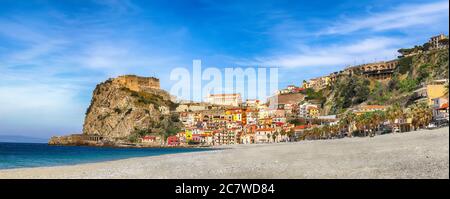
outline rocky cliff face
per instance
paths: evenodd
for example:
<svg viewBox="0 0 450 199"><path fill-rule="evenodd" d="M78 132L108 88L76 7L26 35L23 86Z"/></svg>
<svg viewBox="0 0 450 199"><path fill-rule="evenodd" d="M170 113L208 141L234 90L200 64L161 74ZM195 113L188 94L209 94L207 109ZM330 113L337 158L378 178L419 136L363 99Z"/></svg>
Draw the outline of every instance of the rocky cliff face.
<svg viewBox="0 0 450 199"><path fill-rule="evenodd" d="M169 111L175 109L177 105L170 100L170 95L165 91L153 87L149 87L146 82L148 78L134 76L130 76L134 82L142 82L142 88L135 84L130 89L128 84L123 83L128 76L121 76L120 78L110 79L98 85L94 91L90 106L87 110L85 120L83 127L83 135L96 135L101 136L108 140L126 140L138 132L146 134L164 134L168 131L173 131L181 125L178 120L177 116L173 114ZM136 79L143 81L136 81Z"/></svg>

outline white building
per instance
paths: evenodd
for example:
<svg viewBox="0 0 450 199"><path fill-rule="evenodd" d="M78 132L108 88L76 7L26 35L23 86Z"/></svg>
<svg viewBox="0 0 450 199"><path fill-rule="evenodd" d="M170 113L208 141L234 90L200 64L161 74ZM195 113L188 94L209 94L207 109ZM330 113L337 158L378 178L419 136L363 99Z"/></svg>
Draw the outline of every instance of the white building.
<svg viewBox="0 0 450 199"><path fill-rule="evenodd" d="M299 106L299 111L298 111L300 119L301 118L310 118L309 109L312 108L318 108L318 105L310 104L311 103L306 103Z"/></svg>
<svg viewBox="0 0 450 199"><path fill-rule="evenodd" d="M208 103L219 105L238 106L242 103L242 99L240 94L209 94L206 99Z"/></svg>

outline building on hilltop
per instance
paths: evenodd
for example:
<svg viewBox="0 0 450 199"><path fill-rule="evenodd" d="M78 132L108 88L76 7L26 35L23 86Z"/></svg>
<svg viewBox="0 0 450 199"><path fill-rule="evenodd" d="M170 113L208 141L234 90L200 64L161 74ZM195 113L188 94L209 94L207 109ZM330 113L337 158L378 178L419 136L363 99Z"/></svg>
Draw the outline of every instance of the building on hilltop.
<svg viewBox="0 0 450 199"><path fill-rule="evenodd" d="M344 74L350 75L358 74L366 76L366 77L380 80L389 79L393 76L392 75L398 64L398 60L393 60L389 61L385 61L373 63L371 63L355 66L348 67L344 70Z"/></svg>
<svg viewBox="0 0 450 199"><path fill-rule="evenodd" d="M442 34L439 35L431 37L428 43L430 44L430 48L433 49L440 49L448 47L448 37L446 35Z"/></svg>
<svg viewBox="0 0 450 199"><path fill-rule="evenodd" d="M206 99L207 102L212 104L230 106L238 106L242 103L242 99L240 94L209 94Z"/></svg>
<svg viewBox="0 0 450 199"><path fill-rule="evenodd" d="M308 81L304 81L302 87L304 89L311 88L315 90L319 90L331 85L332 83L332 78L329 76L321 76L323 77L319 77L311 79Z"/></svg>
<svg viewBox="0 0 450 199"><path fill-rule="evenodd" d="M124 86L125 87L133 91L139 92L144 90L153 89L160 89L160 82L158 78L152 77L142 77L134 75L124 75L113 79L113 81Z"/></svg>

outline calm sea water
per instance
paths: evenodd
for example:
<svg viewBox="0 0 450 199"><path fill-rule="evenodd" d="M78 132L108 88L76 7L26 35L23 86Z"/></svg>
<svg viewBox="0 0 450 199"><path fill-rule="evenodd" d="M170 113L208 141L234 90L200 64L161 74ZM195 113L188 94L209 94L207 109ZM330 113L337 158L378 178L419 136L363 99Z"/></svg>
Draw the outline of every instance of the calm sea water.
<svg viewBox="0 0 450 199"><path fill-rule="evenodd" d="M0 143L0 169L31 167L50 166L65 165L112 160L134 157L152 156L177 153L203 151L212 149L200 148L118 148L98 147L76 146L50 146L46 144L38 143Z"/></svg>

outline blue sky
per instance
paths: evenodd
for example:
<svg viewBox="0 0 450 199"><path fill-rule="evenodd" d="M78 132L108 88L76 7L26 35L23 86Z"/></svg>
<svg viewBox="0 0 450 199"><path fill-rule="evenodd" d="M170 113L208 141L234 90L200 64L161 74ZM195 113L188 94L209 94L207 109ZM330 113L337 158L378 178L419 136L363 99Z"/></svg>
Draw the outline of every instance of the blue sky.
<svg viewBox="0 0 450 199"><path fill-rule="evenodd" d="M302 80L330 73L349 65L395 58L397 49L424 43L431 36L441 33L448 34L449 4L448 0L405 1L369 0L353 1L207 1L123 1L113 0L91 1L78 1L74 0L56 1L47 0L31 1L0 0L0 135L22 135L39 137L80 132L85 112L96 84L108 78L123 74L134 74L159 77L163 88L168 89L175 83L169 80L170 70L176 67L191 68L193 59L201 59L203 67L218 67L279 66L279 88L291 84L299 85Z"/></svg>

